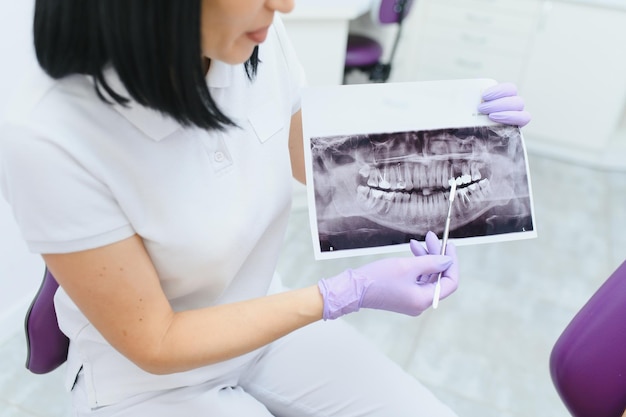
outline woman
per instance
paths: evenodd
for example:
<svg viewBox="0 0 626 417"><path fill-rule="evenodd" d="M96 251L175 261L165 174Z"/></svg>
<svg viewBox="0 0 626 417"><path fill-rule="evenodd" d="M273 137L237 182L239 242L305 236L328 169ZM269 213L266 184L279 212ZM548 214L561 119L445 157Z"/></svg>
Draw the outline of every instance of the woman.
<svg viewBox="0 0 626 417"><path fill-rule="evenodd" d="M433 283L417 285L416 280L443 272L442 299L457 289L458 267L454 246L449 245L443 257L436 236L428 235L425 248L412 241L413 256L385 259L321 280L318 285L268 296L290 209L291 177L304 181L299 91L305 80L276 12L290 12L294 0L36 0L34 31L37 58L46 75L35 76L0 131L0 184L31 251L40 253L61 286L54 299L60 327L70 340L66 379L77 416L201 416L454 416L434 396L339 321L326 322L365 307L388 310L416 316L432 304ZM527 116L516 93L498 88L489 112L509 123L523 125Z"/></svg>

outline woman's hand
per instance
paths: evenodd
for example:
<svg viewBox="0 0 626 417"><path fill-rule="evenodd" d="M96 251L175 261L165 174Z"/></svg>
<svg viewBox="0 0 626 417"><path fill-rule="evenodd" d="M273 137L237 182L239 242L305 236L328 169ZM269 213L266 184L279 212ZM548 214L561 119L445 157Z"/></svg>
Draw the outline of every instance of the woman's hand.
<svg viewBox="0 0 626 417"><path fill-rule="evenodd" d="M334 319L362 308L382 309L416 317L431 306L435 292L435 280L428 278L442 272L440 300L453 293L458 285L458 265L455 247L451 242L447 246L446 255L439 255L440 245L435 233L429 232L426 250L415 241L410 244L414 257L400 258L389 258L376 261L353 270L349 269L334 277L322 280L317 284L324 300L323 319Z"/></svg>
<svg viewBox="0 0 626 417"><path fill-rule="evenodd" d="M489 119L496 122L522 127L529 123L531 118L530 113L524 110L525 105L523 99L517 95L517 88L515 84L509 83L499 83L485 90L482 95L482 103L477 107L480 113L488 115Z"/></svg>

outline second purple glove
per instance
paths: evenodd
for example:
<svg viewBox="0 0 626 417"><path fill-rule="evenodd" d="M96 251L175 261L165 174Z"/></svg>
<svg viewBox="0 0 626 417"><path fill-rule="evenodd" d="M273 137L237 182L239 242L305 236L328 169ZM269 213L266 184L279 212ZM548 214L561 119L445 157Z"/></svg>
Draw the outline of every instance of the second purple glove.
<svg viewBox="0 0 626 417"><path fill-rule="evenodd" d="M530 113L524 110L525 105L523 99L517 95L517 87L511 83L499 83L485 90L481 97L483 101L478 107L479 112L487 115L492 120L496 122L522 127L529 123L531 118Z"/></svg>
<svg viewBox="0 0 626 417"><path fill-rule="evenodd" d="M455 291L458 285L458 265L455 247L451 242L447 246L446 255L439 255L440 243L434 233L428 233L426 250L416 242L411 242L410 247L416 257L382 259L354 269L349 269L334 277L320 280L318 286L324 300L324 320L337 318L343 315L357 311L361 308L368 308L384 310L415 316L420 314L432 305L435 284L426 278L443 271L440 299L443 299Z"/></svg>

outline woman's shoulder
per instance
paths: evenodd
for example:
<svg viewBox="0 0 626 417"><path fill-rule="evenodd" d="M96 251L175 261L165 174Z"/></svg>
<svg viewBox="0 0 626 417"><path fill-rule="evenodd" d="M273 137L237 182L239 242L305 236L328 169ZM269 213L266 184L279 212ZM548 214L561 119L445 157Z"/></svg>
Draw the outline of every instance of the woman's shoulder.
<svg viewBox="0 0 626 417"><path fill-rule="evenodd" d="M3 124L19 125L32 123L33 118L48 115L52 117L61 110L58 105L63 96L65 101L69 97L79 98L93 96L93 91L90 91L88 77L81 75L74 75L57 80L50 77L38 67L31 68L22 76L13 92L7 101L7 109L0 121Z"/></svg>
<svg viewBox="0 0 626 417"><path fill-rule="evenodd" d="M6 146L6 142L19 138L19 146L34 146L34 142L52 142L60 146L68 142L73 142L79 137L85 140L101 131L112 133L119 117L111 105L98 97L93 80L87 75L77 74L64 77L60 79L53 79L39 69L31 71L23 77L13 97L9 100L10 106L0 120L0 147ZM27 141L28 136L37 140Z"/></svg>

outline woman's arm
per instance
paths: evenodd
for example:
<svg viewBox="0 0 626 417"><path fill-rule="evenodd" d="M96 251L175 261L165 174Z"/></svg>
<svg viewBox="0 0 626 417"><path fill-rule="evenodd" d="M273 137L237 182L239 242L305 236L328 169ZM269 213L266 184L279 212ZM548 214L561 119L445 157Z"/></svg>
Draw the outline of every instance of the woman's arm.
<svg viewBox="0 0 626 417"><path fill-rule="evenodd" d="M322 318L323 300L316 286L236 303L174 313L161 288L157 273L140 237L136 235L130 238L101 248L68 254L48 254L43 256L46 264L59 283L90 321L111 345L145 371L156 374L165 374L183 371L229 359L257 349L297 329Z"/></svg>
<svg viewBox="0 0 626 417"><path fill-rule="evenodd" d="M304 159L302 123L301 110L300 110L292 116L289 137L289 147L293 177L304 185L306 182Z"/></svg>

